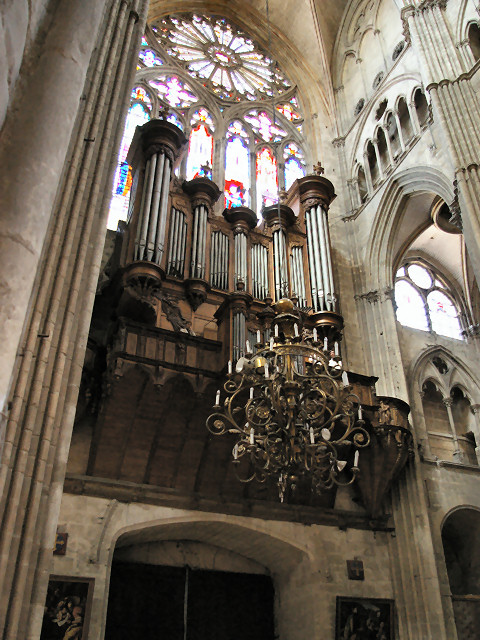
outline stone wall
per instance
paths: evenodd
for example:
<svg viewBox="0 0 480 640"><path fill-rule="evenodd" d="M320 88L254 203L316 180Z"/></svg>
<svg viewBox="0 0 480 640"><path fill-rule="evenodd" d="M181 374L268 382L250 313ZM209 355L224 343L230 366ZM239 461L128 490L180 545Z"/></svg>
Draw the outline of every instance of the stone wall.
<svg viewBox="0 0 480 640"><path fill-rule="evenodd" d="M171 565L181 564L178 552L172 542L188 540L187 554L197 567L232 571L267 572L272 576L275 588L277 632L282 639L301 640L308 638L334 637L336 596L394 598L389 556L389 540L391 533L349 529L345 530L319 525L306 526L299 524L181 510L142 504L128 504L97 498L64 494L58 527L69 533L67 555L55 557L51 574L95 578L89 637L102 638L108 597L109 574L113 556L117 548L118 558ZM364 560L365 581L348 580L346 560Z"/></svg>

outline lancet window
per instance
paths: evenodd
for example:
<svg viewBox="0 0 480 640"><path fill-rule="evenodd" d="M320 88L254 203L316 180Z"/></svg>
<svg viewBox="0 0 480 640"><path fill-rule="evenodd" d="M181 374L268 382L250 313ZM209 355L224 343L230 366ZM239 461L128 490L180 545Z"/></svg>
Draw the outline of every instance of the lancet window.
<svg viewBox="0 0 480 640"><path fill-rule="evenodd" d="M279 190L288 189L296 179L306 174L307 150L302 134L303 120L301 105L294 86L271 58L251 38L223 18L190 14L168 16L158 20L149 27L142 41L131 105L142 104L146 122L149 117L162 117L179 127L189 140L188 151L177 171L179 177L189 180L197 176L208 176L225 191L222 203L226 208L243 205L258 209L276 201ZM115 228L117 219L126 218L129 194L117 195L118 183L117 177L113 195L126 201L113 203L109 226ZM141 120L134 122L131 118L129 126L134 130ZM126 153L122 142L123 155L118 163L125 163Z"/></svg>
<svg viewBox="0 0 480 640"><path fill-rule="evenodd" d="M462 340L461 326L458 306L450 290L432 269L418 262L407 262L397 271L395 286L395 300L397 308L397 319L402 325L426 331L432 331L440 335Z"/></svg>

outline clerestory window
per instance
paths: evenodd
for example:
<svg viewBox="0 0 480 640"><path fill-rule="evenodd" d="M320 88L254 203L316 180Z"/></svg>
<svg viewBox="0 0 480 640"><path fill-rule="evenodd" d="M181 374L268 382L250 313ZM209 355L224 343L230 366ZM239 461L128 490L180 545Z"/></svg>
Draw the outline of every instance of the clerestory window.
<svg viewBox="0 0 480 640"><path fill-rule="evenodd" d="M248 206L260 213L260 208L276 202L278 190L288 189L296 179L305 176L307 151L303 135L303 117L296 89L274 61L244 32L221 17L183 14L168 16L158 20L149 27L142 41L131 105L129 110L115 179L109 227L116 228L117 220L127 218L131 180L126 155L136 126L154 117L164 117L182 129L189 141L188 152L179 169L179 176L188 180L200 176L209 177L224 188L223 207Z"/></svg>
<svg viewBox="0 0 480 640"><path fill-rule="evenodd" d="M397 320L405 326L426 331L431 331L441 335L457 339L462 339L462 333L458 306L452 294L446 285L431 268L417 261L406 262L397 272L395 283L395 299Z"/></svg>

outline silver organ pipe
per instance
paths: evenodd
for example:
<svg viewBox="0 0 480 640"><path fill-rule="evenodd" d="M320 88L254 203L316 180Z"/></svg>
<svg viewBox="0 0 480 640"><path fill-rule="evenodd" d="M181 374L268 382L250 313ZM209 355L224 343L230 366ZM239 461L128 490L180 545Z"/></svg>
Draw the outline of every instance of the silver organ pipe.
<svg viewBox="0 0 480 640"><path fill-rule="evenodd" d="M159 152L153 154L147 161L136 236L135 249L135 259L151 261L160 264L162 260L164 251L168 200L171 171L171 160L165 153Z"/></svg>
<svg viewBox="0 0 480 640"><path fill-rule="evenodd" d="M190 277L203 279L205 276L205 259L206 237L207 213L206 207L202 204L195 206L194 213L193 234L191 260L191 266Z"/></svg>
<svg viewBox="0 0 480 640"><path fill-rule="evenodd" d="M240 231L234 235L235 268L234 284L235 288L240 280L247 286L247 237L245 233Z"/></svg>
<svg viewBox="0 0 480 640"><path fill-rule="evenodd" d="M246 327L245 316L242 312L236 312L233 316L233 356L234 360L238 360L240 357L244 355L245 349L245 339L246 341L245 331Z"/></svg>
<svg viewBox="0 0 480 640"><path fill-rule="evenodd" d="M319 243L319 238L316 214L316 207L313 207L306 212L307 228L307 241L309 249L309 262L312 285L312 297L315 311L321 311L325 310L325 305L324 284L322 272L322 262ZM317 286L315 292L313 283Z"/></svg>
<svg viewBox="0 0 480 640"><path fill-rule="evenodd" d="M307 305L306 298L305 282L303 266L303 251L301 246L294 246L292 249L291 260L292 282L293 290L298 298L298 306L304 309Z"/></svg>
<svg viewBox="0 0 480 640"><path fill-rule="evenodd" d="M186 216L182 211L172 208L170 227L169 242L167 262L167 274L176 277L183 278L184 274L183 272L186 246Z"/></svg>
<svg viewBox="0 0 480 640"><path fill-rule="evenodd" d="M252 267L252 292L254 297L261 300L265 299L267 297L268 289L268 252L266 247L259 243L257 244L253 244L251 250L252 258L251 263Z"/></svg>
<svg viewBox="0 0 480 640"><path fill-rule="evenodd" d="M165 235L167 216L167 212L172 163L169 157L165 155L163 174L162 190L158 217L156 237L155 243L156 247L155 260L157 264L161 264L165 248Z"/></svg>
<svg viewBox="0 0 480 640"><path fill-rule="evenodd" d="M286 245L285 234L282 229L278 229L273 232L274 269L275 293L275 299L278 300L288 295L288 286L286 260Z"/></svg>
<svg viewBox="0 0 480 640"><path fill-rule="evenodd" d="M212 286L219 289L227 290L228 286L228 236L220 231L213 231L212 236L210 266L210 281Z"/></svg>

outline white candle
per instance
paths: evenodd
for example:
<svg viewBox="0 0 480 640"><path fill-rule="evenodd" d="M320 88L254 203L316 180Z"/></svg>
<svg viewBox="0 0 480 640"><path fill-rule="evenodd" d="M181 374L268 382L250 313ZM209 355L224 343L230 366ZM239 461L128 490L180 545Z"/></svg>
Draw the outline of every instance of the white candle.
<svg viewBox="0 0 480 640"><path fill-rule="evenodd" d="M277 337L279 336L279 331L278 326L279 325L275 324L274 329L274 336Z"/></svg>
<svg viewBox="0 0 480 640"><path fill-rule="evenodd" d="M313 339L316 343L317 339L317 330L315 327L313 330Z"/></svg>
<svg viewBox="0 0 480 640"><path fill-rule="evenodd" d="M272 337L270 337L270 350L273 350L274 346L274 338Z"/></svg>
<svg viewBox="0 0 480 640"><path fill-rule="evenodd" d="M265 365L265 378L268 379L269 377L269 367L267 362Z"/></svg>
<svg viewBox="0 0 480 640"><path fill-rule="evenodd" d="M310 427L310 442L311 444L315 444L315 442L314 431L312 427Z"/></svg>
<svg viewBox="0 0 480 640"><path fill-rule="evenodd" d="M249 340L246 340L246 352L247 354L250 353L251 349L250 348L250 344Z"/></svg>
<svg viewBox="0 0 480 640"><path fill-rule="evenodd" d="M228 374L232 374L232 362L230 359L228 362Z"/></svg>
<svg viewBox="0 0 480 640"><path fill-rule="evenodd" d="M324 339L324 350L327 351L328 351L328 339L326 336Z"/></svg>
<svg viewBox="0 0 480 640"><path fill-rule="evenodd" d="M254 395L254 389L252 386L250 389L250 399L253 399Z"/></svg>
<svg viewBox="0 0 480 640"><path fill-rule="evenodd" d="M349 381L347 372L345 371L343 371L342 376L342 381L345 387L349 385Z"/></svg>
<svg viewBox="0 0 480 640"><path fill-rule="evenodd" d="M335 356L338 356L339 354L339 347L338 342L335 342L334 345L334 350Z"/></svg>
<svg viewBox="0 0 480 640"><path fill-rule="evenodd" d="M255 428L251 427L250 432L250 444L253 445L254 445L254 429Z"/></svg>
<svg viewBox="0 0 480 640"><path fill-rule="evenodd" d="M362 409L361 405L359 405L358 410L358 419L361 420L362 420L363 412L362 414Z"/></svg>
<svg viewBox="0 0 480 640"><path fill-rule="evenodd" d="M359 450L357 450L355 451L354 462L354 467L358 467L359 455Z"/></svg>
<svg viewBox="0 0 480 640"><path fill-rule="evenodd" d="M299 331L297 323L295 323L294 326L294 333L295 337L299 337Z"/></svg>
<svg viewBox="0 0 480 640"><path fill-rule="evenodd" d="M238 456L238 451L239 447L238 444L239 443L235 444L233 451L234 460L237 460Z"/></svg>
<svg viewBox="0 0 480 640"><path fill-rule="evenodd" d="M261 336L260 335L260 330L257 330L257 343L260 343Z"/></svg>
<svg viewBox="0 0 480 640"><path fill-rule="evenodd" d="M216 397L216 403L214 404L219 405L220 401L220 390L217 390Z"/></svg>

